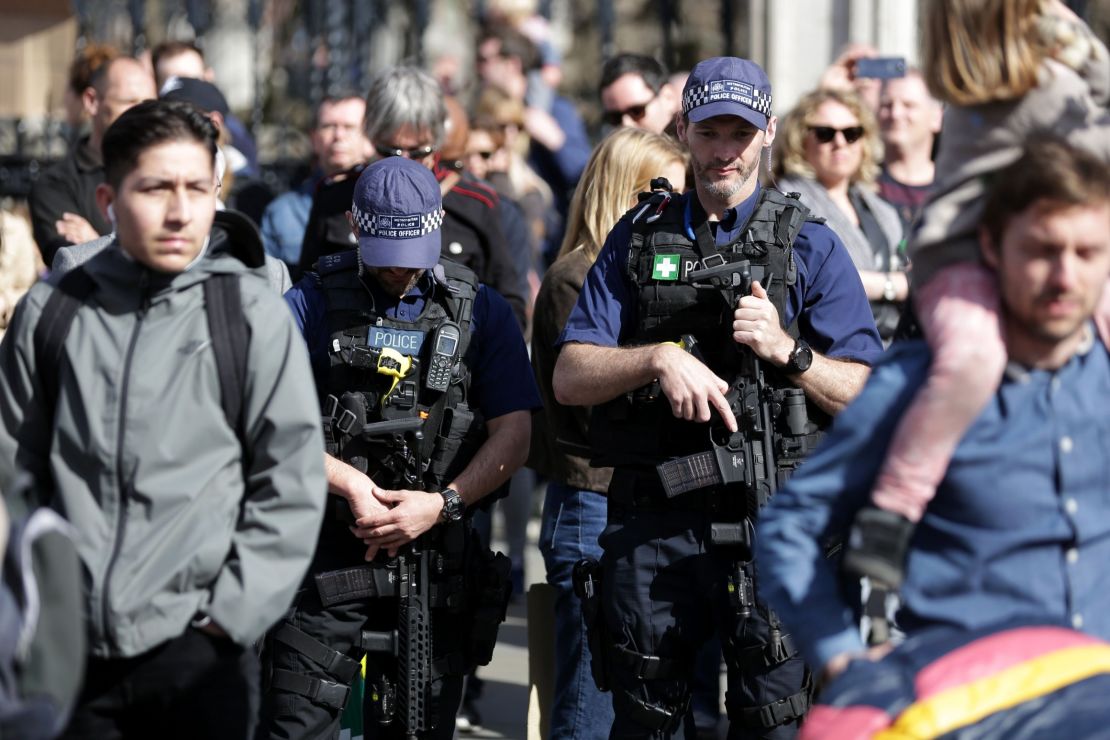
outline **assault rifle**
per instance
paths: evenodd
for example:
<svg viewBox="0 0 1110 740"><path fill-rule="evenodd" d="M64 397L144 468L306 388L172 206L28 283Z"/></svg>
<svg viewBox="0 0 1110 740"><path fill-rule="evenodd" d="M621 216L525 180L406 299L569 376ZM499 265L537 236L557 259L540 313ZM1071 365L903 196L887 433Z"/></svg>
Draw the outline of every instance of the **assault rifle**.
<svg viewBox="0 0 1110 740"><path fill-rule="evenodd" d="M383 725L400 722L406 738L414 740L436 725L429 692L432 679L432 578L442 572L443 557L430 546L430 536L426 534L399 550L394 562L389 565L398 605L396 629L388 631L363 631L361 637L366 653L392 656L395 660L395 671L391 677L384 670L377 676L368 676L367 689L373 716ZM363 437L389 440L395 452L388 461L393 464L392 471L405 483L422 487L421 474L425 467L419 454L423 422L419 417L367 423L362 428Z"/></svg>
<svg viewBox="0 0 1110 740"><path fill-rule="evenodd" d="M386 676L368 677L367 690L375 718L383 725L397 721L401 723L406 737L414 739L435 726L429 693L432 676L431 578L437 570L438 557L418 540L400 551L396 558L395 588L398 601L398 627L391 631L362 631L363 648L368 652L393 656L396 660L396 672L393 680Z"/></svg>
<svg viewBox="0 0 1110 740"><path fill-rule="evenodd" d="M656 466L666 494L670 498L705 486L740 484L749 497L748 510L754 513L766 503L784 480L792 462L802 460L808 450L808 436L817 430L810 422L803 390L796 388L773 387L767 380L763 362L748 348L729 342L726 346L725 364L728 370L729 390L724 394L739 427L736 433L731 432L719 421L710 426L711 450L670 461ZM761 266L754 267L746 259L691 271L686 278L695 288L719 291L727 306L733 309L741 297L750 294L754 280L770 283ZM723 543L742 545L750 538L742 521L733 530L719 526L715 534ZM692 338L684 338L683 346L697 357L700 353Z"/></svg>

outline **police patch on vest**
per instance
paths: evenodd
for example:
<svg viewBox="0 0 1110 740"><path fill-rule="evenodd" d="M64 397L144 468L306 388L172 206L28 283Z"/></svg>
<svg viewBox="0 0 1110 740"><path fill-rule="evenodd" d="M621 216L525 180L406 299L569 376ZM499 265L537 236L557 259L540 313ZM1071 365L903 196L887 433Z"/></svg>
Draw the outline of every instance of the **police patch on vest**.
<svg viewBox="0 0 1110 740"><path fill-rule="evenodd" d="M367 343L369 347L381 349L388 348L393 349L402 354L412 356L419 353L424 339L424 333L419 331L404 330L375 326L369 328Z"/></svg>
<svg viewBox="0 0 1110 740"><path fill-rule="evenodd" d="M652 269L652 279L657 280L675 281L679 279L680 265L680 256L677 254L655 254Z"/></svg>

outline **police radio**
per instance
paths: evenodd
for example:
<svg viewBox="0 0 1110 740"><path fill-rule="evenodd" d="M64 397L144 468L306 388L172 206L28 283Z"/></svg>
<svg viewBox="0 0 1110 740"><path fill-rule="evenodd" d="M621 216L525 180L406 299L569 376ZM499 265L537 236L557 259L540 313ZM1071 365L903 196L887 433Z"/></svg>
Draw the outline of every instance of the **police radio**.
<svg viewBox="0 0 1110 740"><path fill-rule="evenodd" d="M433 339L432 348L425 384L428 389L441 392L446 391L449 385L453 368L457 359L461 335L460 327L452 322L445 322L436 329Z"/></svg>

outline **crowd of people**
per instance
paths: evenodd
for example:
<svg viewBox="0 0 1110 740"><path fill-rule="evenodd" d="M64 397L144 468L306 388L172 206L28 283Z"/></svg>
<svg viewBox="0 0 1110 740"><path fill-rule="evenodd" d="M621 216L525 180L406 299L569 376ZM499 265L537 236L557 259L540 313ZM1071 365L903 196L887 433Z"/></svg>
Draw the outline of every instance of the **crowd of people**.
<svg viewBox="0 0 1110 740"><path fill-rule="evenodd" d="M329 95L314 110L304 178L277 195L261 180L257 149L195 45L168 41L143 60L91 45L72 64L67 105L76 135L66 156L38 177L28 201L39 255L16 264L0 249L5 337L0 345L0 488L10 520L0 601L0 734L32 738L336 738L360 675L365 738L445 738L480 727L481 678L510 598L522 591L532 491L544 484L539 547L555 600L550 739L717 737L723 660L729 738L862 737L889 730L982 737L1096 737L1107 719L1096 697L1110 679L1105 661L1032 685L980 684L990 671L1046 661L1051 651L1110 651L1100 553L1110 544L1108 422L1097 401L1110 395L1110 52L1060 0L939 0L922 7L922 67L868 77L872 49L850 46L781 119L766 71L749 59L713 56L674 76L653 57L623 52L605 61L597 81L606 134L593 148L575 104L558 94L559 56L534 19L505 15L482 30L475 47L476 88L464 96L416 65L379 69L367 88ZM508 556L491 551L492 513L504 515ZM972 709L951 694L960 680L980 699ZM1045 731L1050 697L1068 704ZM57 583L80 584L62 608ZM894 632L860 628L868 620L894 623Z"/></svg>

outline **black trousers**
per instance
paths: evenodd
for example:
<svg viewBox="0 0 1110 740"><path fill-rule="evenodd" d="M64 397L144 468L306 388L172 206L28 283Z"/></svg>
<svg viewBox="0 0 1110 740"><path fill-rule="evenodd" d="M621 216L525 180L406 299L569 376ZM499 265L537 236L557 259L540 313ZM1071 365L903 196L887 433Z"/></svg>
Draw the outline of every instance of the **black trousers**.
<svg viewBox="0 0 1110 740"><path fill-rule="evenodd" d="M695 663L693 658L712 635L719 635L729 675L726 707L730 718L728 740L752 739L781 740L795 737L799 724L797 718L763 724L758 721L760 708L780 708L783 700L804 701L808 677L804 663L796 654L782 661L764 661L775 620L755 589L756 602L744 618L730 600L728 578L738 568L737 550L710 546L706 530L715 517L700 511L628 509L610 502L608 524L599 540L603 548L601 603L607 630L615 648L606 653L606 664L613 695L615 718L610 736L611 740L685 738L693 740L695 729L689 706ZM676 717L672 727L651 726L636 704L666 709ZM630 658L632 654L659 657L667 668L661 670ZM739 567L754 581L755 569L751 563Z"/></svg>
<svg viewBox="0 0 1110 740"><path fill-rule="evenodd" d="M324 607L315 586L314 574L348 567L361 563L365 546L351 536L344 525L326 517L314 561L292 607L275 629L286 623L325 646L357 661L365 654L367 661L367 684L372 683L374 674L397 678L396 658L381 653L363 653L360 637L363 630L388 631L396 628L398 607L396 597L355 600ZM264 693L258 738L318 740L338 737L343 707L334 702L315 700L300 693L271 685ZM447 673L438 672L430 684L429 696L435 728L420 734L421 740L450 740L454 732L456 714L461 701L465 674L461 671ZM264 659L266 672L287 671L307 678L336 683L345 683L317 662L276 639L268 639ZM437 610L432 621L432 661L440 661L461 651L466 637L466 628L447 613ZM371 716L371 702L364 702L364 737L368 740L403 740L407 737L399 720L383 726Z"/></svg>
<svg viewBox="0 0 1110 740"><path fill-rule="evenodd" d="M259 669L257 657L253 650L190 628L183 634L137 657L116 659L89 659L83 689L73 716L63 736L65 740L99 740L163 738L248 740L254 732L259 704Z"/></svg>

